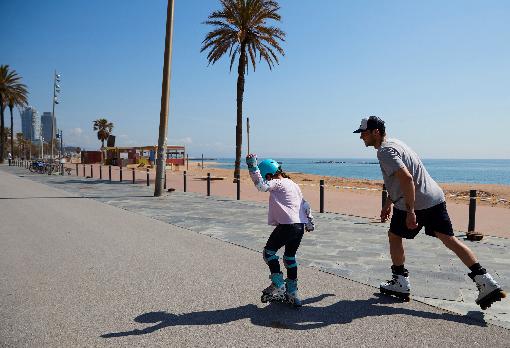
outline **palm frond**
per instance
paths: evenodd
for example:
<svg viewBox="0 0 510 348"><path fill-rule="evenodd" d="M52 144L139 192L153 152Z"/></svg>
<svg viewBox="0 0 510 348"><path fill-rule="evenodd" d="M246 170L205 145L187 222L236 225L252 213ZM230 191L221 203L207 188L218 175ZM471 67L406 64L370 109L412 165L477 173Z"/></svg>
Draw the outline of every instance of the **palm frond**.
<svg viewBox="0 0 510 348"><path fill-rule="evenodd" d="M281 17L278 12L280 7L277 1L269 0L220 0L222 8L211 13L204 23L215 28L207 34L202 42L201 52L207 51L208 64L213 64L226 54L230 57L230 71L236 58L240 53L241 47L246 47L243 54L247 55L247 61L256 69L256 56L266 61L271 69L278 61L277 52L281 55L286 54L279 43L285 41L285 32L275 26L266 26L268 21L280 21Z"/></svg>

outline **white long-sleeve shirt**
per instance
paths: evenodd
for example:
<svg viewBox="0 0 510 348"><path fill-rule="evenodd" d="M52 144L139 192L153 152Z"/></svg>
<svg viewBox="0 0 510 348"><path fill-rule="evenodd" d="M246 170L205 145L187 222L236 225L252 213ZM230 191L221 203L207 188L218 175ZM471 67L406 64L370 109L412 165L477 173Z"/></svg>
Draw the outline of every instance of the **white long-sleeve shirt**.
<svg viewBox="0 0 510 348"><path fill-rule="evenodd" d="M259 170L250 173L250 177L259 191L265 192L270 191L268 217L268 224L275 226L282 224L307 223L308 219L306 211L309 207L307 202L303 198L302 192L297 184L288 178L274 179L267 181L263 180Z"/></svg>

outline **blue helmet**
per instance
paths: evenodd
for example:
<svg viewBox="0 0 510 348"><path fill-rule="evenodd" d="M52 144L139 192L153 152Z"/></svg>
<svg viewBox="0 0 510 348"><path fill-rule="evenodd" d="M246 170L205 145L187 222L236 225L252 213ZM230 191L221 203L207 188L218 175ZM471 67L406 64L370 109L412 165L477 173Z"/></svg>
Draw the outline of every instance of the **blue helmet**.
<svg viewBox="0 0 510 348"><path fill-rule="evenodd" d="M262 161L261 161L259 165L258 165L261 175L264 180L266 179L266 175L269 174L273 175L280 169L280 165L277 161L270 159L266 159Z"/></svg>

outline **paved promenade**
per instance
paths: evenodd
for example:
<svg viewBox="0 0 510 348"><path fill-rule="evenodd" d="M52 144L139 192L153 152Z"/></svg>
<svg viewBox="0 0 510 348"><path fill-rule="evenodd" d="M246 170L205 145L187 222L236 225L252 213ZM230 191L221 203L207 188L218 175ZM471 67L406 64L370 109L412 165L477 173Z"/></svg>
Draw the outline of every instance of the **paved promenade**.
<svg viewBox="0 0 510 348"><path fill-rule="evenodd" d="M279 345L372 346L393 342L399 346L449 345L508 346L510 321L508 299L483 312L474 304L475 288L462 264L436 240L422 236L408 243L407 254L415 301L408 303L399 303L378 294L375 286L390 275L386 236L387 225L360 218L335 214L316 214L318 231L305 235L299 253L300 271L301 294L305 299L305 307L297 311L281 305L263 305L259 303L260 291L268 283L266 267L259 254L272 228L264 224L267 208L262 204L176 192L161 198L152 197L153 188L125 183L109 183L89 179L31 174L23 168L0 166L0 237L0 292L1 296L0 345L15 346L100 346L104 345L147 346L272 346L277 339ZM509 239L489 237L478 243L469 243L482 262L508 290L510 283Z"/></svg>

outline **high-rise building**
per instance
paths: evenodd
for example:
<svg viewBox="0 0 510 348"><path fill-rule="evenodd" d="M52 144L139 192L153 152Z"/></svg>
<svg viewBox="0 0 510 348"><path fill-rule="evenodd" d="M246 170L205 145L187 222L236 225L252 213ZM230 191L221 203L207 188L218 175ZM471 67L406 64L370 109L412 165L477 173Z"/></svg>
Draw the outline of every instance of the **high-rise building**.
<svg viewBox="0 0 510 348"><path fill-rule="evenodd" d="M35 141L39 139L40 135L40 124L39 119L37 116L37 110L30 106L25 108L21 114L22 131L23 135L26 140Z"/></svg>
<svg viewBox="0 0 510 348"><path fill-rule="evenodd" d="M55 138L56 131L56 119L53 117L51 112L44 112L42 116L41 115L42 135L46 143L49 143L53 132L53 138ZM53 123L53 130L52 127L52 121Z"/></svg>

